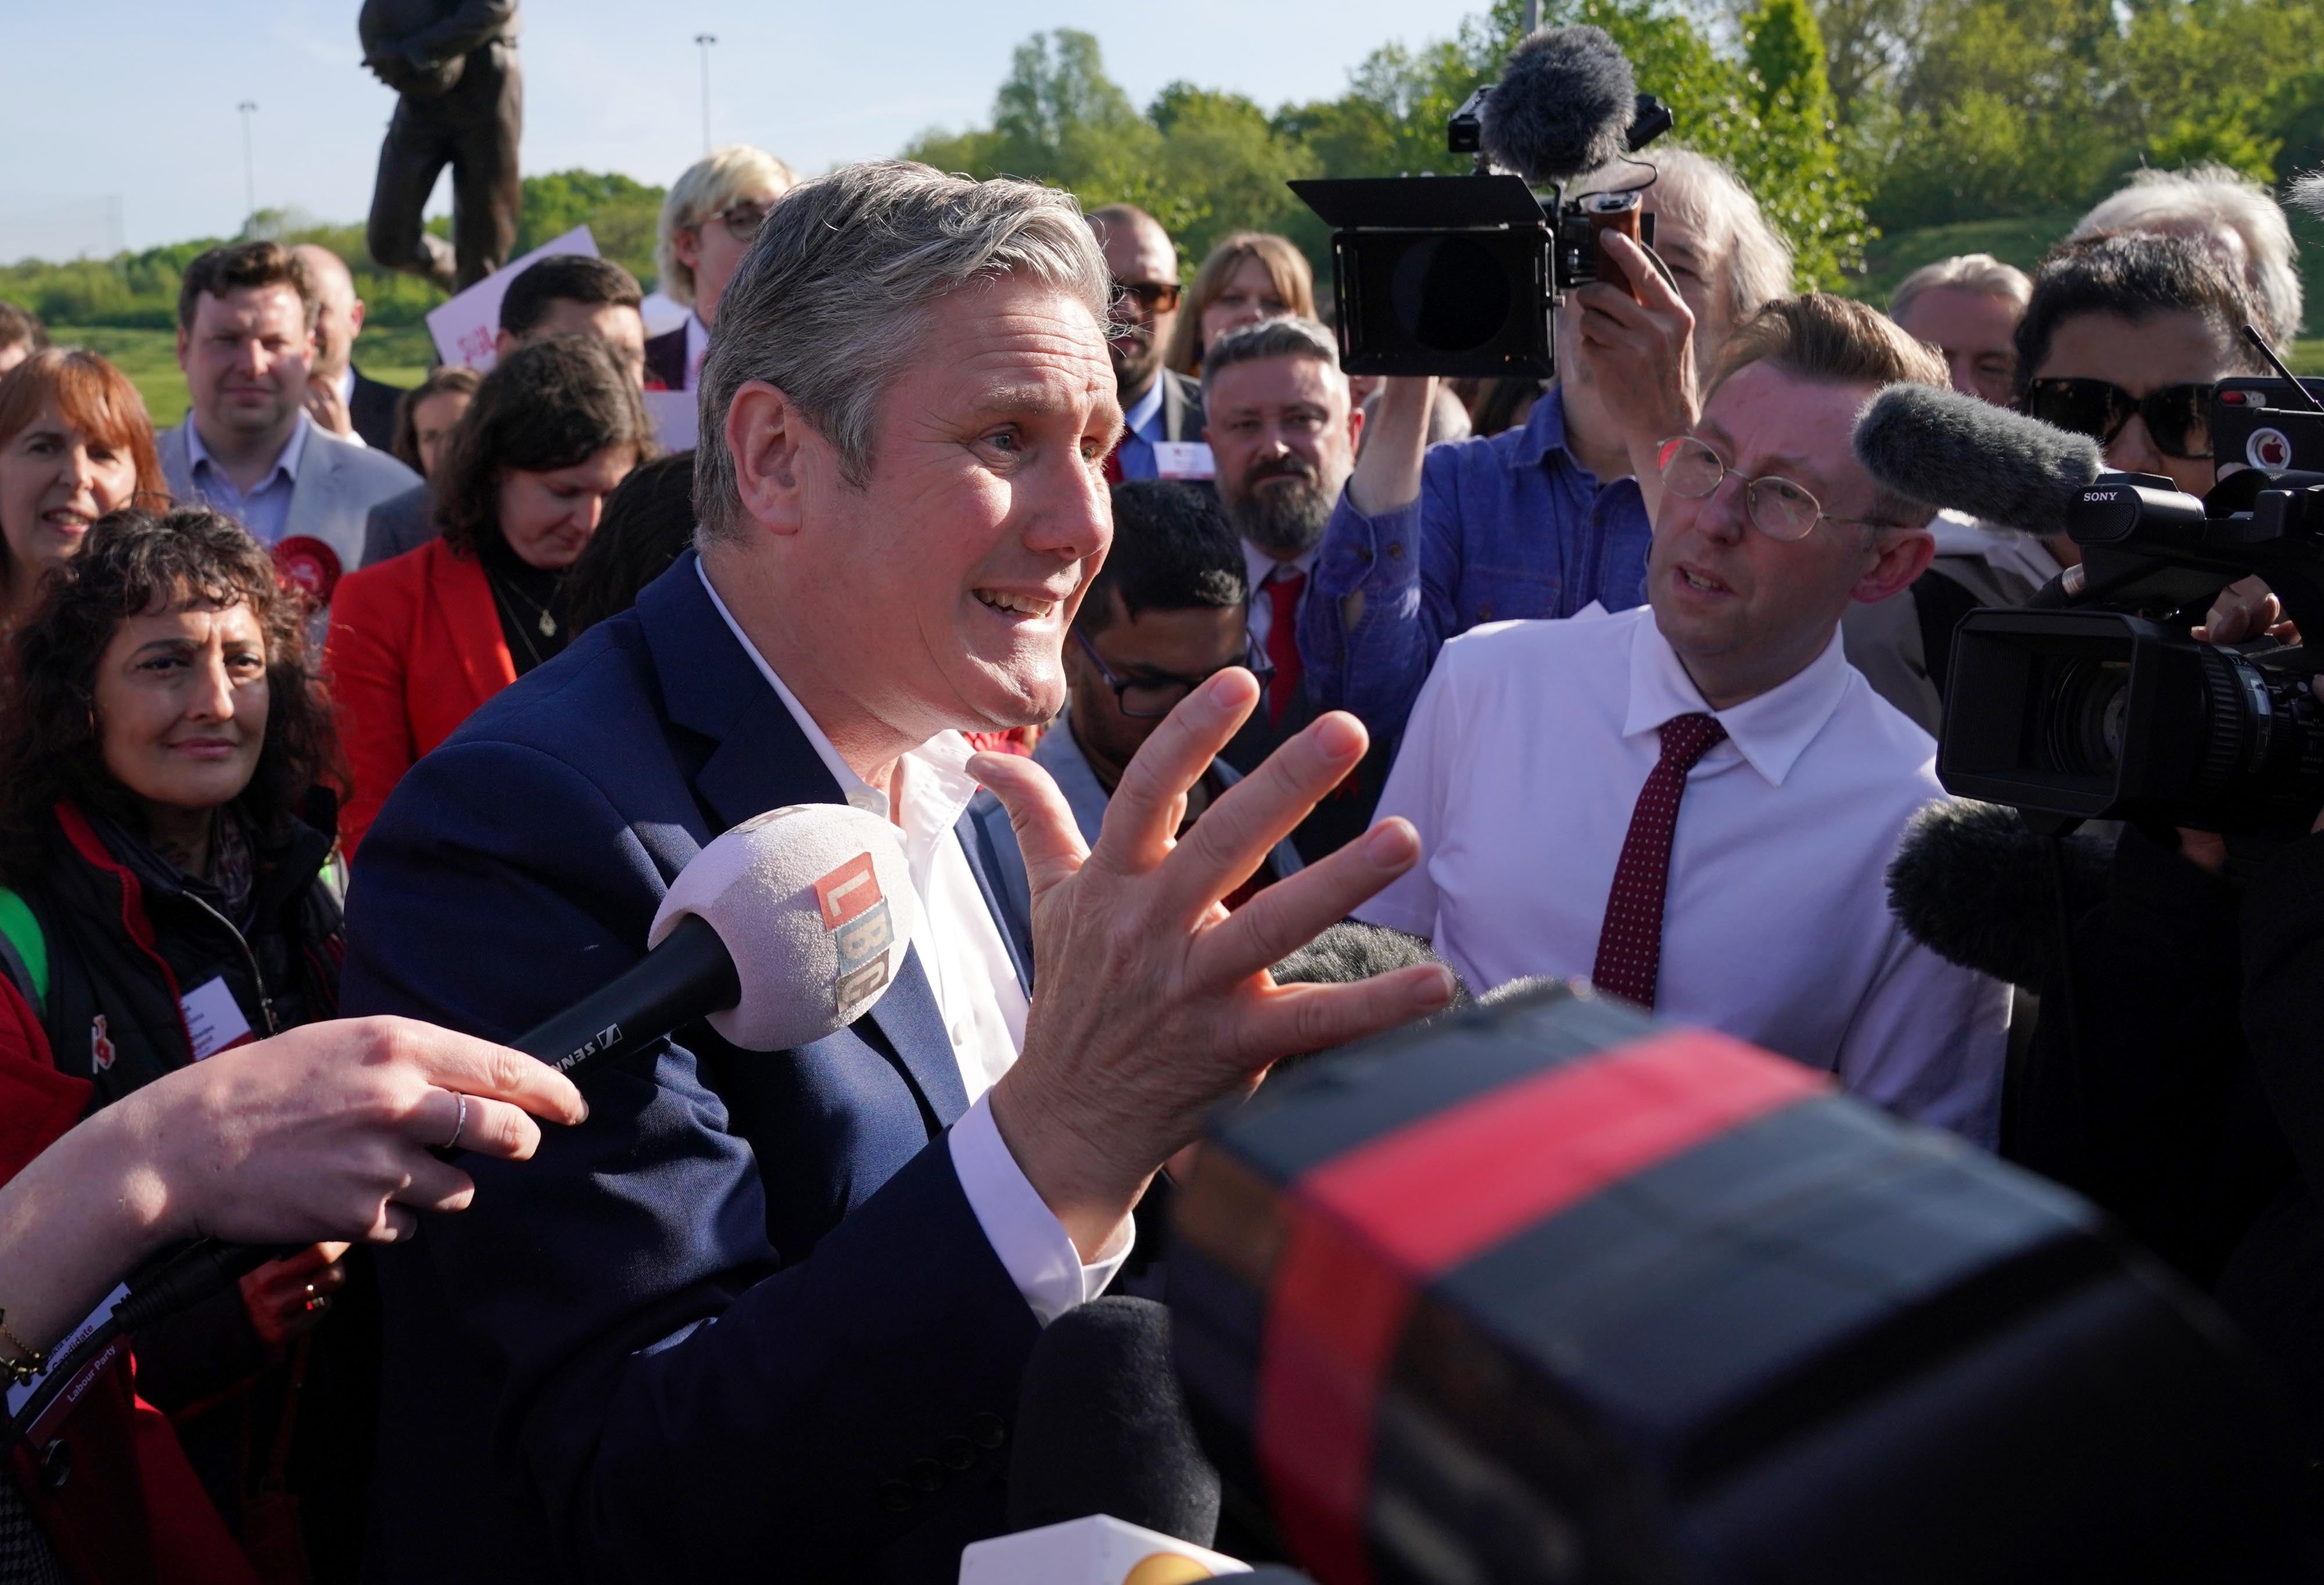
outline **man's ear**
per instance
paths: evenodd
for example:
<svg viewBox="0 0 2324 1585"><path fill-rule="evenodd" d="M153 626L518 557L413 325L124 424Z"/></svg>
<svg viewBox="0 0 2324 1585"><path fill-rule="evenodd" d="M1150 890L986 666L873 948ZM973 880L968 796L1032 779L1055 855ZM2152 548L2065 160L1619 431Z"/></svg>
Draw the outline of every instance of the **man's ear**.
<svg viewBox="0 0 2324 1585"><path fill-rule="evenodd" d="M739 502L746 514L761 527L775 534L797 534L804 521L805 466L810 453L823 448L825 442L783 391L761 380L743 383L732 401L724 422L724 438L734 467Z"/></svg>
<svg viewBox="0 0 2324 1585"><path fill-rule="evenodd" d="M520 345L519 339L503 327L495 332L494 351L496 361L507 359Z"/></svg>
<svg viewBox="0 0 2324 1585"><path fill-rule="evenodd" d="M176 355L178 365L182 372L187 372L188 356L190 345L190 332L185 326L180 325L176 333Z"/></svg>
<svg viewBox="0 0 2324 1585"><path fill-rule="evenodd" d="M1885 600L1906 589L1928 568L1935 554L1934 536L1925 530L1881 530L1876 558L1851 591L1853 600L1869 604Z"/></svg>

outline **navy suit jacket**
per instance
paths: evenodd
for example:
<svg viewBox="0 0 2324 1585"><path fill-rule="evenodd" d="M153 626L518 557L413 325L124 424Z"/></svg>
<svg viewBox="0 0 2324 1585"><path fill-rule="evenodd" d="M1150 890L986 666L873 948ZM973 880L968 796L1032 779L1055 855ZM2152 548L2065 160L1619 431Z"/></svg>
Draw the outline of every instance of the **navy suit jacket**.
<svg viewBox="0 0 2324 1585"><path fill-rule="evenodd" d="M870 1015L825 1040L773 1055L737 1052L698 1025L657 1053L591 1081L587 1121L547 1135L530 1163L463 1162L478 1184L470 1211L438 1218L381 1261L387 1327L380 1451L365 1577L403 1582L742 1578L954 1580L961 1544L1001 1527L1001 1466L1035 1319L981 1231L954 1172L944 1131L966 1108L947 1033L916 955ZM499 1038L521 1033L632 963L670 878L717 832L770 807L842 798L835 780L710 603L689 552L624 613L497 696L404 778L365 839L352 884L344 1011L399 1013ZM1029 942L1007 928L1020 974L1029 974ZM991 896L982 842L968 842L969 861Z"/></svg>

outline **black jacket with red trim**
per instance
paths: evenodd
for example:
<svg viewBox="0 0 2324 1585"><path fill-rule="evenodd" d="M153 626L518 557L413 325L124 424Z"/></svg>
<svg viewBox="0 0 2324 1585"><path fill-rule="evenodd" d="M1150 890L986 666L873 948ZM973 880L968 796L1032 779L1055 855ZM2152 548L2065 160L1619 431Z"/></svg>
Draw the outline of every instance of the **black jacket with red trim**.
<svg viewBox="0 0 2324 1585"><path fill-rule="evenodd" d="M254 872L244 917L230 921L222 894L177 871L112 821L63 803L54 809L44 867L14 885L38 926L48 967L38 1010L59 1073L90 1084L90 1112L197 1060L183 999L219 981L253 1039L335 1016L344 933L337 889L326 871L334 839L302 821L252 854ZM293 1365L260 1341L237 1291L230 1290L134 1339L138 1395L171 1416L195 1469L230 1525L237 1527L273 1462L293 1385ZM315 1332L298 1385L297 1464L310 1472L305 1528L346 1533L340 1544L314 1534L322 1552L355 1549L376 1396L376 1316L365 1262L325 1327Z"/></svg>

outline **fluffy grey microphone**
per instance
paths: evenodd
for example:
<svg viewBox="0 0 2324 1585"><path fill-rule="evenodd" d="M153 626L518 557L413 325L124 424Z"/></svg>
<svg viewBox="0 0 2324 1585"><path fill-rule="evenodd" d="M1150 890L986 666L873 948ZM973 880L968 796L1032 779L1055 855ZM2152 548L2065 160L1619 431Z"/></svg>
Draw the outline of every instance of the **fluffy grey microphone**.
<svg viewBox="0 0 2324 1585"><path fill-rule="evenodd" d="M1877 482L1895 493L1930 508L1952 510L1987 521L2039 535L2064 533L2070 507L2105 466L2098 442L1952 391L1916 383L1897 383L1880 392L1859 415L1853 432L1854 454Z"/></svg>
<svg viewBox="0 0 2324 1585"><path fill-rule="evenodd" d="M2015 808L1965 800L1933 802L1914 817L1886 874L1891 910L1911 935L1950 963L2038 991L2054 970L2056 897L2048 839L2030 829ZM2084 833L2067 839L2065 852L2069 908L2076 917L2104 898L2112 855L2101 839Z"/></svg>
<svg viewBox="0 0 2324 1585"><path fill-rule="evenodd" d="M1480 112L1480 143L1495 163L1534 184L1562 183L1606 165L1627 151L1627 135L1636 112L1637 87L1631 65L1608 33L1594 26L1572 25L1539 30L1523 40L1510 54L1502 78L1486 97Z"/></svg>

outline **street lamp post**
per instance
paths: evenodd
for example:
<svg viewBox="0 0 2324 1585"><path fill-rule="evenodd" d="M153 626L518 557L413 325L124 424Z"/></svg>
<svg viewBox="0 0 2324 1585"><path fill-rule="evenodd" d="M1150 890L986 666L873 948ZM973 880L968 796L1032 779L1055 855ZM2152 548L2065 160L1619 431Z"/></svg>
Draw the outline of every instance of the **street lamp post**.
<svg viewBox="0 0 2324 1585"><path fill-rule="evenodd" d="M704 154L708 155L712 149L710 95L710 51L718 41L715 34L705 32L695 35L694 42L699 47L701 57L701 99Z"/></svg>
<svg viewBox="0 0 2324 1585"><path fill-rule="evenodd" d="M241 115L244 150L245 180L245 231L255 218L254 160L253 147L252 115L259 108L255 102L244 100L237 104L237 109Z"/></svg>

